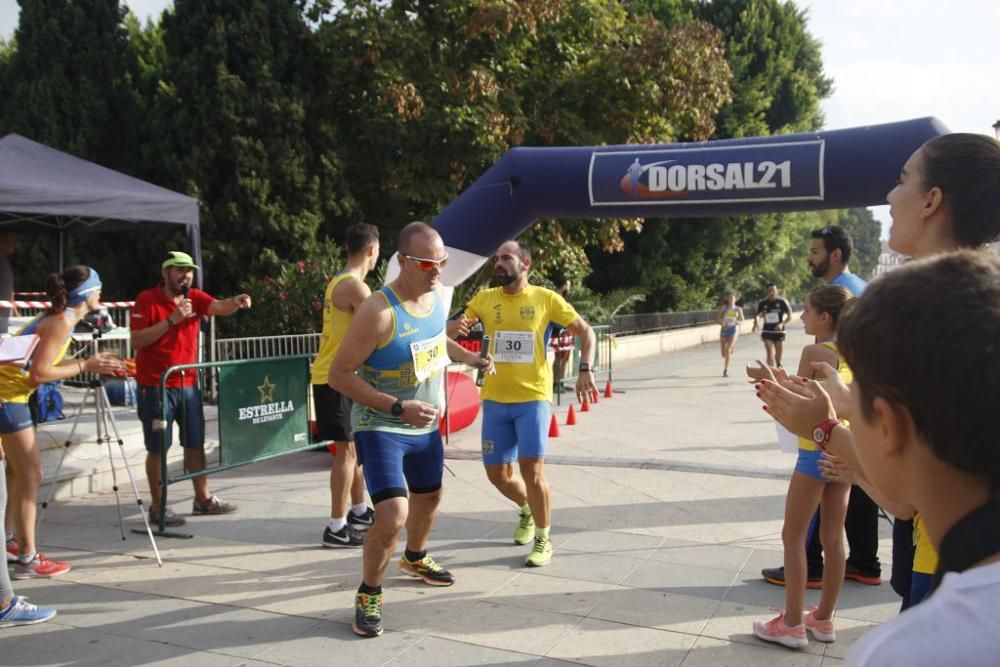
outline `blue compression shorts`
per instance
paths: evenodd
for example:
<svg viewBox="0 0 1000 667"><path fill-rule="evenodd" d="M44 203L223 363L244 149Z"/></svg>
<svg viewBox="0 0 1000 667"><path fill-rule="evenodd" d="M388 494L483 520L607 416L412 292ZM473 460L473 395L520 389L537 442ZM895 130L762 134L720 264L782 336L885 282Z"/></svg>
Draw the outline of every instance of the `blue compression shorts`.
<svg viewBox="0 0 1000 667"><path fill-rule="evenodd" d="M484 465L511 463L517 458L545 458L551 414L551 404L546 401L534 401L515 403L503 403L487 400L483 404L482 433L482 451Z"/></svg>
<svg viewBox="0 0 1000 667"><path fill-rule="evenodd" d="M824 482L826 482L819 470L818 464L821 457L821 451L817 450L798 449L798 456L795 467L796 471Z"/></svg>
<svg viewBox="0 0 1000 667"><path fill-rule="evenodd" d="M441 488L444 460L444 450L440 432L436 430L425 434L413 435L382 431L356 431L354 435L359 464L363 464L364 476L373 504L394 497L407 497L407 489L412 493L433 493Z"/></svg>

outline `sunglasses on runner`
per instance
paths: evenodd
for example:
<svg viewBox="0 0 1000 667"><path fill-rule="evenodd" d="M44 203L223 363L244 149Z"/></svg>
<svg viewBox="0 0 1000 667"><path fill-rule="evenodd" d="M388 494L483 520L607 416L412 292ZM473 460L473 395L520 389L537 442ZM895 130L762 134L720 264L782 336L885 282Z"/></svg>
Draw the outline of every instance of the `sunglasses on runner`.
<svg viewBox="0 0 1000 667"><path fill-rule="evenodd" d="M432 271L436 268L443 269L446 265L448 258L447 252L442 258L437 260L417 257L408 255L402 255L407 259L416 263L418 268L423 271Z"/></svg>

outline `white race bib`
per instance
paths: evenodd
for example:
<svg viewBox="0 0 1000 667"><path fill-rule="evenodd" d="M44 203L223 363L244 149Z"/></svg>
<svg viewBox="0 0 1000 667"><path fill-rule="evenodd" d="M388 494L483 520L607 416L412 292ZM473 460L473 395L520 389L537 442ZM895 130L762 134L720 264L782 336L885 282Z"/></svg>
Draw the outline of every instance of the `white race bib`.
<svg viewBox="0 0 1000 667"><path fill-rule="evenodd" d="M766 312L764 319L765 323L770 324L775 324L779 323L780 319L780 313L774 312Z"/></svg>
<svg viewBox="0 0 1000 667"><path fill-rule="evenodd" d="M535 333L530 331L497 331L494 336L493 347L494 362L501 363L534 364Z"/></svg>
<svg viewBox="0 0 1000 667"><path fill-rule="evenodd" d="M729 316L724 318L723 319L723 325L728 328L735 327L738 321L736 317Z"/></svg>
<svg viewBox="0 0 1000 667"><path fill-rule="evenodd" d="M450 362L447 352L447 340L444 331L435 338L412 342L410 346L414 369L414 374L418 382L422 382L436 375L447 367Z"/></svg>

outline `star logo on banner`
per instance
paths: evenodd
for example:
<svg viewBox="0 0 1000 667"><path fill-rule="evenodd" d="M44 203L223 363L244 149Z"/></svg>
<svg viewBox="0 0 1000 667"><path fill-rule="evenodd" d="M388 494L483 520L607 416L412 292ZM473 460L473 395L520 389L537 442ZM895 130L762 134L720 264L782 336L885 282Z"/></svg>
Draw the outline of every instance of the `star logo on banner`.
<svg viewBox="0 0 1000 667"><path fill-rule="evenodd" d="M269 378L266 374L263 383L257 386L257 388L260 393L260 404L274 402L274 393L275 385L269 381Z"/></svg>

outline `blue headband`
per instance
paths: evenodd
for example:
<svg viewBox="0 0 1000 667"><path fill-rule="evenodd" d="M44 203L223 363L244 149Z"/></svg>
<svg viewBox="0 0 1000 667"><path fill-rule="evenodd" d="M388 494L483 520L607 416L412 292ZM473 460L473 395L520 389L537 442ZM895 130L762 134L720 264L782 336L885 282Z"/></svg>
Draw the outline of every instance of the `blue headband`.
<svg viewBox="0 0 1000 667"><path fill-rule="evenodd" d="M68 293L67 303L71 306L85 302L93 292L100 290L102 287L101 279L97 271L91 268L88 278L78 286Z"/></svg>

